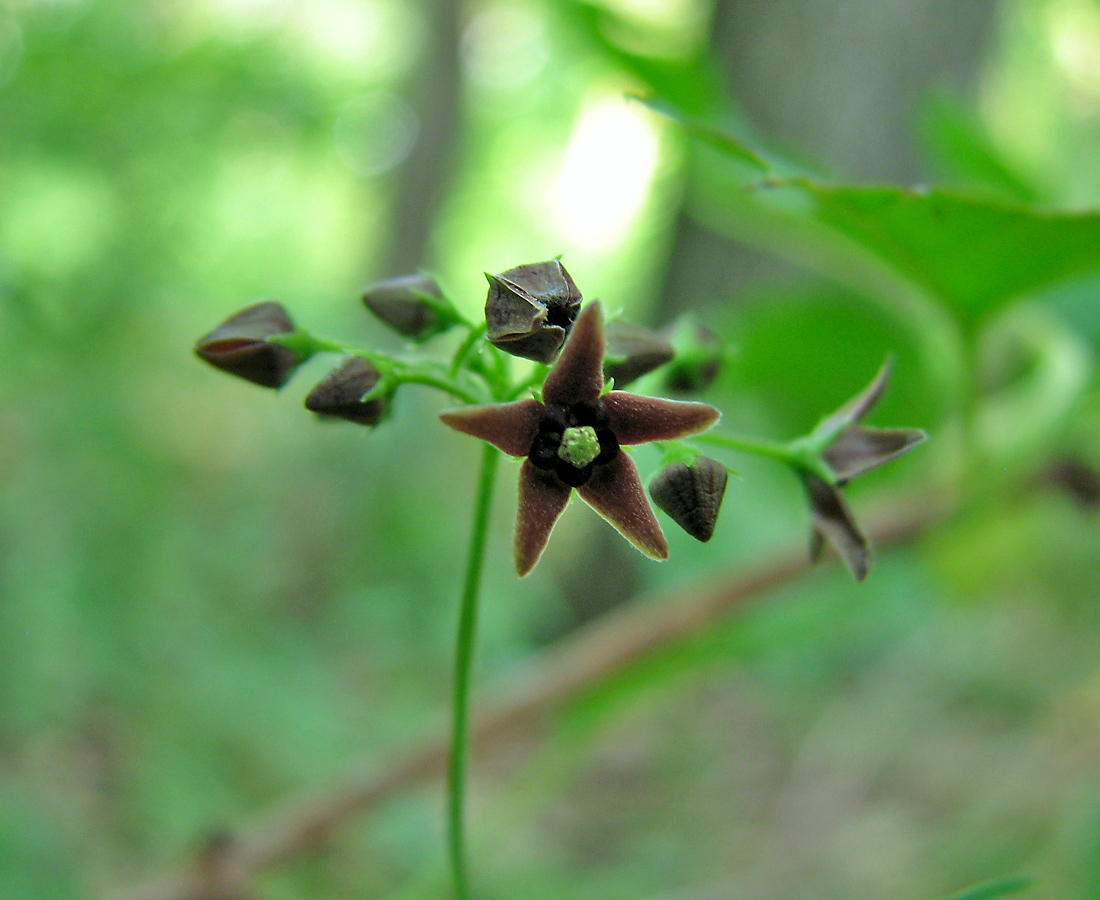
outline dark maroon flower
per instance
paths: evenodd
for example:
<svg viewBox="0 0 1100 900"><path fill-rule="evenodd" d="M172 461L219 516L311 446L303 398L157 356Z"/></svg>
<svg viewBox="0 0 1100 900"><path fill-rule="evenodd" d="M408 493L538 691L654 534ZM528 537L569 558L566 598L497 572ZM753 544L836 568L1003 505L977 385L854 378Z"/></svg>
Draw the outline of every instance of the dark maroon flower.
<svg viewBox="0 0 1100 900"><path fill-rule="evenodd" d="M580 309L581 295L571 277L558 259L522 265L495 275L487 274L489 289L485 310L488 340L500 349L513 355L546 364L553 362L572 328Z"/></svg>
<svg viewBox="0 0 1100 900"><path fill-rule="evenodd" d="M928 436L923 430L912 428L877 428L858 424L876 404L885 389L890 373L890 361L887 360L867 388L818 425L809 438L809 442L826 443L820 457L834 477L832 484L810 471L800 473L810 500L812 514L811 557L816 561L823 551L825 542L833 545L858 582L866 577L870 559L869 545L853 516L839 488L853 477L891 460L907 451Z"/></svg>
<svg viewBox="0 0 1100 900"><path fill-rule="evenodd" d="M460 408L440 414L445 423L456 430L485 440L513 457L525 457L519 476L519 506L514 546L516 572L523 577L538 561L553 527L574 491L645 555L655 559L667 559L668 545L643 490L635 465L620 446L679 438L705 430L719 420L719 411L705 404L672 401L616 391L601 396L603 385L602 365L605 348L603 313L599 303L592 303L580 314L555 366L545 378L542 403L532 399L502 404Z"/></svg>
<svg viewBox="0 0 1100 900"><path fill-rule="evenodd" d="M266 341L270 337L294 332L295 328L284 308L275 301L264 301L248 307L235 314L198 341L195 347L196 354L215 367L265 387L280 388L286 383L301 360L299 354L288 348Z"/></svg>

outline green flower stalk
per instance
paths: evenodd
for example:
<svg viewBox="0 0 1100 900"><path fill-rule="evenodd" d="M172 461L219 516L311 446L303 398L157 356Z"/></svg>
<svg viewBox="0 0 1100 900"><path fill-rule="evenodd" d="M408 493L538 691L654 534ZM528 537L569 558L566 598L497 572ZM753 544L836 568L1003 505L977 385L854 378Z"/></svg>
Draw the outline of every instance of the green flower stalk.
<svg viewBox="0 0 1100 900"><path fill-rule="evenodd" d="M532 572L574 492L649 559L665 560L670 549L628 448L650 442L663 442L666 464L649 485L653 503L699 542L712 539L727 486L729 472L722 463L704 456L685 438L777 460L796 470L811 501L814 555L827 543L835 547L859 580L866 576L870 551L839 489L847 480L908 450L926 436L918 429L878 429L860 424L883 392L889 370L886 364L866 390L821 423L810 435L788 444L706 432L721 418L715 406L605 389L605 376L621 385L664 365L670 384L697 391L712 381L724 354L720 340L693 323L681 325L673 341L683 358L673 359L673 346L652 332L621 321L605 325L603 307L595 301L581 309L581 293L558 259L515 267L490 278L483 326L466 322L429 276L417 275L376 283L364 292L364 303L387 327L418 344L455 327L461 335L443 359L395 355L320 338L295 325L280 304L267 300L240 311L198 341L195 352L211 365L265 387L282 388L300 364L317 353L341 353L342 360L305 398L305 407L321 416L372 428L386 422L396 390L408 384L432 387L461 405L441 412L443 424L484 441L460 603L455 656L451 755L448 772L448 849L457 900L469 898L465 843L465 782L471 669L495 478L501 454L519 459L519 499L513 543L513 563L520 578ZM506 353L541 364L513 382Z"/></svg>

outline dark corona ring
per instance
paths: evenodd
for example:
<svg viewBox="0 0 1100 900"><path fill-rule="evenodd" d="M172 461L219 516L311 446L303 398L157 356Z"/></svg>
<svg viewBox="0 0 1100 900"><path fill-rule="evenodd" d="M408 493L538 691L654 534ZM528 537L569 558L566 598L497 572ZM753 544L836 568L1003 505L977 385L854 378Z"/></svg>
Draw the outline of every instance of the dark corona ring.
<svg viewBox="0 0 1100 900"><path fill-rule="evenodd" d="M539 422L537 435L527 457L535 467L545 471L553 471L562 482L571 487L580 487L590 479L595 466L609 463L617 457L620 451L619 443L609 426L609 417L602 398L592 402L586 401L571 405L549 404L545 406Z"/></svg>

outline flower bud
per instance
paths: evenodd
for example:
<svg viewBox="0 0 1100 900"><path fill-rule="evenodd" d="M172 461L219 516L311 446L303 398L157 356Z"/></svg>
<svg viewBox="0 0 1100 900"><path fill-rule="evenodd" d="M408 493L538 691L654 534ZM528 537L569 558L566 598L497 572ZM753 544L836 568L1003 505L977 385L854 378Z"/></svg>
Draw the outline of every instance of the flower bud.
<svg viewBox="0 0 1100 900"><path fill-rule="evenodd" d="M417 342L424 341L452 327L459 319L457 312L444 296L436 280L429 275L418 274L404 276L375 283L365 288L362 299L371 312L396 332Z"/></svg>
<svg viewBox="0 0 1100 900"><path fill-rule="evenodd" d="M691 536L702 542L711 540L728 481L728 473L726 467L718 461L705 457L698 457L691 467L683 463L670 463L654 478L649 487L649 492L656 505L666 513Z"/></svg>
<svg viewBox="0 0 1100 900"><path fill-rule="evenodd" d="M496 275L487 274L490 286L485 309L488 340L497 347L513 355L548 364L554 361L575 321L580 307L581 294L560 261L554 259L545 262L523 265Z"/></svg>
<svg viewBox="0 0 1100 900"><path fill-rule="evenodd" d="M389 397L384 395L365 400L363 398L374 389L382 375L369 361L357 356L348 356L310 392L305 401L306 408L323 416L341 418L370 428L380 423L388 411Z"/></svg>
<svg viewBox="0 0 1100 900"><path fill-rule="evenodd" d="M673 359L675 352L671 344L656 333L637 325L618 319L607 322L606 331L607 349L604 361L604 378L613 379L616 388L621 388Z"/></svg>
<svg viewBox="0 0 1100 900"><path fill-rule="evenodd" d="M275 301L264 301L241 310L198 341L195 347L195 354L216 367L265 387L280 388L288 381L302 357L293 350L267 341L268 337L292 333L295 328L284 308Z"/></svg>
<svg viewBox="0 0 1100 900"><path fill-rule="evenodd" d="M675 327L670 337L675 351L675 358L666 370L666 387L669 392L683 394L698 394L710 386L719 374L726 350L721 338L701 324L682 319Z"/></svg>

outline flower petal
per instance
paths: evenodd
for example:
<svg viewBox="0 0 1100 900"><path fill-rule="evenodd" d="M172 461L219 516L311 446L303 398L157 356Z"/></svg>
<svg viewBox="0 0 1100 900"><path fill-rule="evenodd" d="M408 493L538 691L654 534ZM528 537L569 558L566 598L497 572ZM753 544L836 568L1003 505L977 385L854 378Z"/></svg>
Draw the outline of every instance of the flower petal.
<svg viewBox="0 0 1100 900"><path fill-rule="evenodd" d="M543 399L548 404L572 405L584 401L593 401L598 398L603 387L602 367L605 350L604 323L602 307L598 301L587 305L576 320L557 361L546 377L543 387Z"/></svg>
<svg viewBox="0 0 1100 900"><path fill-rule="evenodd" d="M603 398L610 420L610 427L620 444L629 445L680 438L703 431L715 424L721 416L719 410L706 404L649 397L625 392L612 391Z"/></svg>
<svg viewBox="0 0 1100 900"><path fill-rule="evenodd" d="M536 437L543 406L532 398L505 404L463 407L442 412L439 416L445 424L458 431L487 441L510 456L516 457L527 456Z"/></svg>
<svg viewBox="0 0 1100 900"><path fill-rule="evenodd" d="M865 389L821 422L815 429L815 433L833 432L859 421L866 416L880 398L887 385L891 373L892 361L888 355L872 382Z"/></svg>
<svg viewBox="0 0 1100 900"><path fill-rule="evenodd" d="M823 458L841 483L897 457L925 439L928 435L923 430L911 428L876 428L860 425L853 425L844 431L823 453Z"/></svg>
<svg viewBox="0 0 1100 900"><path fill-rule="evenodd" d="M643 554L653 559L663 560L668 558L668 544L647 500L635 465L626 453L620 452L610 463L595 466L590 480L577 489L583 500L612 525Z"/></svg>
<svg viewBox="0 0 1100 900"><path fill-rule="evenodd" d="M821 537L828 541L836 550L857 580L862 581L866 577L870 560L870 551L866 539L859 529L843 496L839 490L810 474L803 474L803 480L811 501L813 526L816 536L811 539L811 557L815 559L821 554Z"/></svg>
<svg viewBox="0 0 1100 900"><path fill-rule="evenodd" d="M514 543L514 560L517 573L520 577L527 575L538 561L558 518L568 502L572 489L563 483L551 472L538 469L528 461L524 461L520 469L519 484L519 502Z"/></svg>

